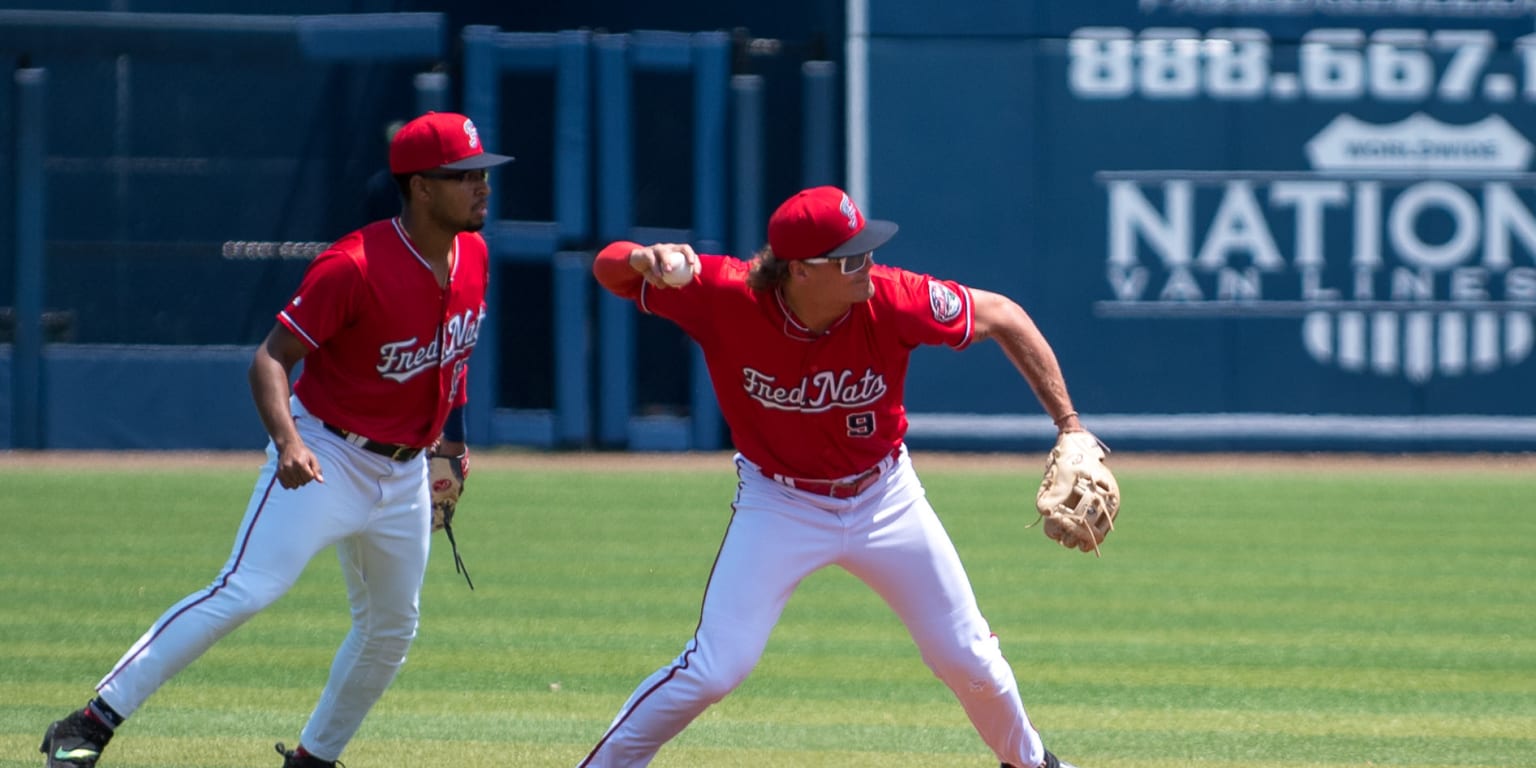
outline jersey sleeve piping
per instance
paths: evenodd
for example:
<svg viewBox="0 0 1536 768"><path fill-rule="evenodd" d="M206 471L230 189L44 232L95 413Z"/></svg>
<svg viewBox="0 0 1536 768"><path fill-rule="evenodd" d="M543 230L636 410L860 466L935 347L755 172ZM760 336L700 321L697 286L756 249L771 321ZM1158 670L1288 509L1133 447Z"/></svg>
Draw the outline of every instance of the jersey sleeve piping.
<svg viewBox="0 0 1536 768"><path fill-rule="evenodd" d="M280 322L297 336L312 349L318 348L319 345L285 310L279 313L278 318Z"/></svg>
<svg viewBox="0 0 1536 768"><path fill-rule="evenodd" d="M958 285L965 295L964 328L963 337L956 343L952 345L955 350L962 350L968 347L974 339L974 296L968 286Z"/></svg>

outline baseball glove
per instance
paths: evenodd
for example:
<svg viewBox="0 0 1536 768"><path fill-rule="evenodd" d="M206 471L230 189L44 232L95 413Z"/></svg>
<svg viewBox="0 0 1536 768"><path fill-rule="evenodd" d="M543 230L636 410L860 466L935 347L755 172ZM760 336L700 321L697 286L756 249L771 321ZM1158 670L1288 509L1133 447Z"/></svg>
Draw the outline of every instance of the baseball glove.
<svg viewBox="0 0 1536 768"><path fill-rule="evenodd" d="M433 453L430 460L430 479L432 502L432 530L443 530L450 542L455 562L456 571L463 574L469 586L473 591L473 583L459 553L452 525L457 503L463 491L464 481L469 473L468 454L467 448L461 455L449 456Z"/></svg>
<svg viewBox="0 0 1536 768"><path fill-rule="evenodd" d="M1099 545L1113 528L1120 504L1118 484L1104 460L1109 450L1097 437L1085 430L1060 433L1049 456L1037 498L1037 509L1044 523L1043 530L1046 535L1066 547L1100 555Z"/></svg>
<svg viewBox="0 0 1536 768"><path fill-rule="evenodd" d="M456 509L456 505L462 493L465 479L468 473L467 451L459 456L447 456L434 453L430 460L430 477L433 513L433 531L441 530L452 522Z"/></svg>

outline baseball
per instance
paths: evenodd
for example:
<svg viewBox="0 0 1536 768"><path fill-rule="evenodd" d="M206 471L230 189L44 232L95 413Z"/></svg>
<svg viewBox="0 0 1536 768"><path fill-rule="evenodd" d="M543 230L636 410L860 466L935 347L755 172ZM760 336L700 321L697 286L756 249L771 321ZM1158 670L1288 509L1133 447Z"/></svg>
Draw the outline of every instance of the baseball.
<svg viewBox="0 0 1536 768"><path fill-rule="evenodd" d="M673 286L685 285L693 279L693 270L683 253L678 251L671 251L662 256L660 265L663 281L667 284Z"/></svg>

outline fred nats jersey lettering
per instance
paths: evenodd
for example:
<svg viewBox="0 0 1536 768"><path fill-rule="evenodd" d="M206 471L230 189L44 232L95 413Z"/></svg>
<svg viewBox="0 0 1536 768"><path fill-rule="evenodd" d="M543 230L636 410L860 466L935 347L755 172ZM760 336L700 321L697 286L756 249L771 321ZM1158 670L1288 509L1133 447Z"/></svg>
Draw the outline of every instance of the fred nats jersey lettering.
<svg viewBox="0 0 1536 768"><path fill-rule="evenodd" d="M598 264L597 276L612 292L634 299L642 310L673 321L701 346L720 406L738 452L769 472L798 478L831 479L860 473L882 460L901 443L907 428L903 392L911 352L920 345L946 345L961 350L973 340L972 296L966 286L878 264L872 266L873 298L857 305L822 334L813 334L796 320L778 292L754 291L745 283L751 264L728 256L700 255L699 279L679 289L655 290L628 266L628 255L637 245L623 241L606 247L599 257L616 265Z"/></svg>
<svg viewBox="0 0 1536 768"><path fill-rule="evenodd" d="M486 314L484 297L488 276L487 245L478 233L461 233L456 237L448 287L440 289L429 264L420 256L397 219L374 222L338 241L313 261L296 293L276 319L311 347L293 392L312 414L328 423L382 442L427 447L438 437L451 407L464 404L466 363Z"/></svg>

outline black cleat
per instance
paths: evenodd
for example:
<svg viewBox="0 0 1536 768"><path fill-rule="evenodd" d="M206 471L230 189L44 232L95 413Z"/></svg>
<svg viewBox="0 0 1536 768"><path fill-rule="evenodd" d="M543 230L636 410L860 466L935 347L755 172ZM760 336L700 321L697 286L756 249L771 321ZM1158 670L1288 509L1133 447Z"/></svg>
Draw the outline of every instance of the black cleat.
<svg viewBox="0 0 1536 768"><path fill-rule="evenodd" d="M112 729L88 716L82 711L77 711L49 725L39 750L45 757L47 768L94 768L102 751L113 735Z"/></svg>
<svg viewBox="0 0 1536 768"><path fill-rule="evenodd" d="M1038 768L1076 768L1076 766L1060 760L1052 753L1046 749L1044 760ZM1015 768L1009 764L1003 763L999 768Z"/></svg>
<svg viewBox="0 0 1536 768"><path fill-rule="evenodd" d="M294 750L288 750L283 743L279 742L275 746L276 751L285 757L282 768L346 768L340 761L325 761L308 754L302 757L297 756Z"/></svg>

